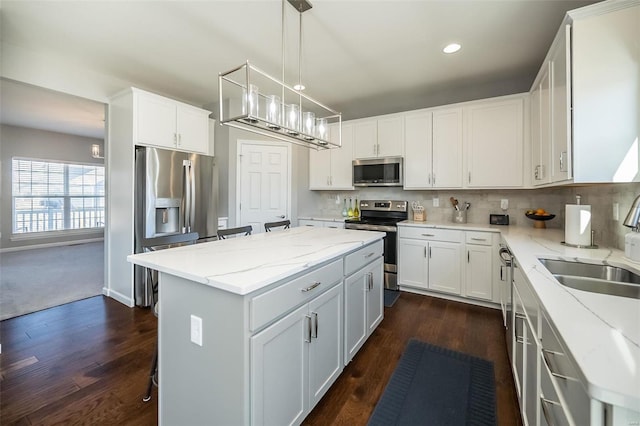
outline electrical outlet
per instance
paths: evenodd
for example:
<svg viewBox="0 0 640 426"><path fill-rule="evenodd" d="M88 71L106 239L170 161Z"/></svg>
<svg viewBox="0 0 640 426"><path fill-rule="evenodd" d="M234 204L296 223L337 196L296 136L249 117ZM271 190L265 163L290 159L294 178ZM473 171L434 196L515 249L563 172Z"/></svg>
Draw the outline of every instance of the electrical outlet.
<svg viewBox="0 0 640 426"><path fill-rule="evenodd" d="M619 203L615 202L613 205L612 214L614 222L619 220Z"/></svg>
<svg viewBox="0 0 640 426"><path fill-rule="evenodd" d="M439 207L439 198L435 197L432 199L433 205L433 207Z"/></svg>
<svg viewBox="0 0 640 426"><path fill-rule="evenodd" d="M501 199L500 206L502 210L507 210L509 206L509 200L507 199Z"/></svg>
<svg viewBox="0 0 640 426"><path fill-rule="evenodd" d="M190 332L191 342L201 346L203 345L202 340L202 336L203 332L202 327L202 318L198 317L194 315L191 315L191 327Z"/></svg>

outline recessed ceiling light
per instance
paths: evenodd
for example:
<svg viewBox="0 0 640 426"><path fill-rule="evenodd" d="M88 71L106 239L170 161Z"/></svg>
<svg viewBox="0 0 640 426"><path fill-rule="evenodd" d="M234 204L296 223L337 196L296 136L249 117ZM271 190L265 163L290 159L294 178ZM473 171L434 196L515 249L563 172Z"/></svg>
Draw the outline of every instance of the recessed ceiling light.
<svg viewBox="0 0 640 426"><path fill-rule="evenodd" d="M305 90L305 86L301 84L297 84L293 86L294 89L300 91Z"/></svg>
<svg viewBox="0 0 640 426"><path fill-rule="evenodd" d="M461 45L456 43L451 43L443 48L443 52L446 53L454 53L460 50L461 49Z"/></svg>

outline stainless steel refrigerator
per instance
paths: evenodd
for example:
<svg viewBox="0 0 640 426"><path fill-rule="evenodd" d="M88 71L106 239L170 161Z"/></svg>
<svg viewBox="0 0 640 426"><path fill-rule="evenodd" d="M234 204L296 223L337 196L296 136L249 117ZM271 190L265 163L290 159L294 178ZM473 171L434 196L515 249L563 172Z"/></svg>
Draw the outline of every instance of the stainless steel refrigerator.
<svg viewBox="0 0 640 426"><path fill-rule="evenodd" d="M217 232L217 204L218 190L217 173L214 166L214 158L209 156L181 152L148 147L135 147L135 205L134 218L135 252L140 253L148 249L145 240L182 233L197 232L201 239L215 236ZM135 304L141 306L149 306L151 302L149 275L143 268L135 266Z"/></svg>

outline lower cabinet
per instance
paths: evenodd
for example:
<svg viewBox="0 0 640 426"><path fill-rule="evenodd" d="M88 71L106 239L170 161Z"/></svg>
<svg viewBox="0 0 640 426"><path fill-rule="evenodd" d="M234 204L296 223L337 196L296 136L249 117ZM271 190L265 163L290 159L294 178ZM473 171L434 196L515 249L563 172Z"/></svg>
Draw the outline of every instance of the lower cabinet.
<svg viewBox="0 0 640 426"><path fill-rule="evenodd" d="M258 425L272 425L299 424L342 372L343 341L342 335L343 289L339 284L291 313L251 338L251 423Z"/></svg>
<svg viewBox="0 0 640 426"><path fill-rule="evenodd" d="M344 287L345 297L345 305L349 308L345 310L345 365L351 360L374 330L383 319L383 260L381 256L375 260L346 278Z"/></svg>
<svg viewBox="0 0 640 426"><path fill-rule="evenodd" d="M497 250L496 245L493 240L498 238L495 233L485 232L466 232L466 257L465 280L465 296L467 297L491 301L495 299L493 292L494 268L494 257Z"/></svg>
<svg viewBox="0 0 640 426"><path fill-rule="evenodd" d="M335 228L344 229L344 221L336 220L330 220L308 219L298 219L298 226L320 227L331 228Z"/></svg>

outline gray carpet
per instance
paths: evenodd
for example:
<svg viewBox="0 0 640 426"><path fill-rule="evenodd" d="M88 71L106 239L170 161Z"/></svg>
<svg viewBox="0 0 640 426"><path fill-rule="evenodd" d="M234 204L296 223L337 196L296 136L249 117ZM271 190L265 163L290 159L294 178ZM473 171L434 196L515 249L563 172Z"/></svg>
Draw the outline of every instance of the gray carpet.
<svg viewBox="0 0 640 426"><path fill-rule="evenodd" d="M104 281L104 242L95 242L75 245L10 252L0 254L0 320L6 319L101 294Z"/></svg>

